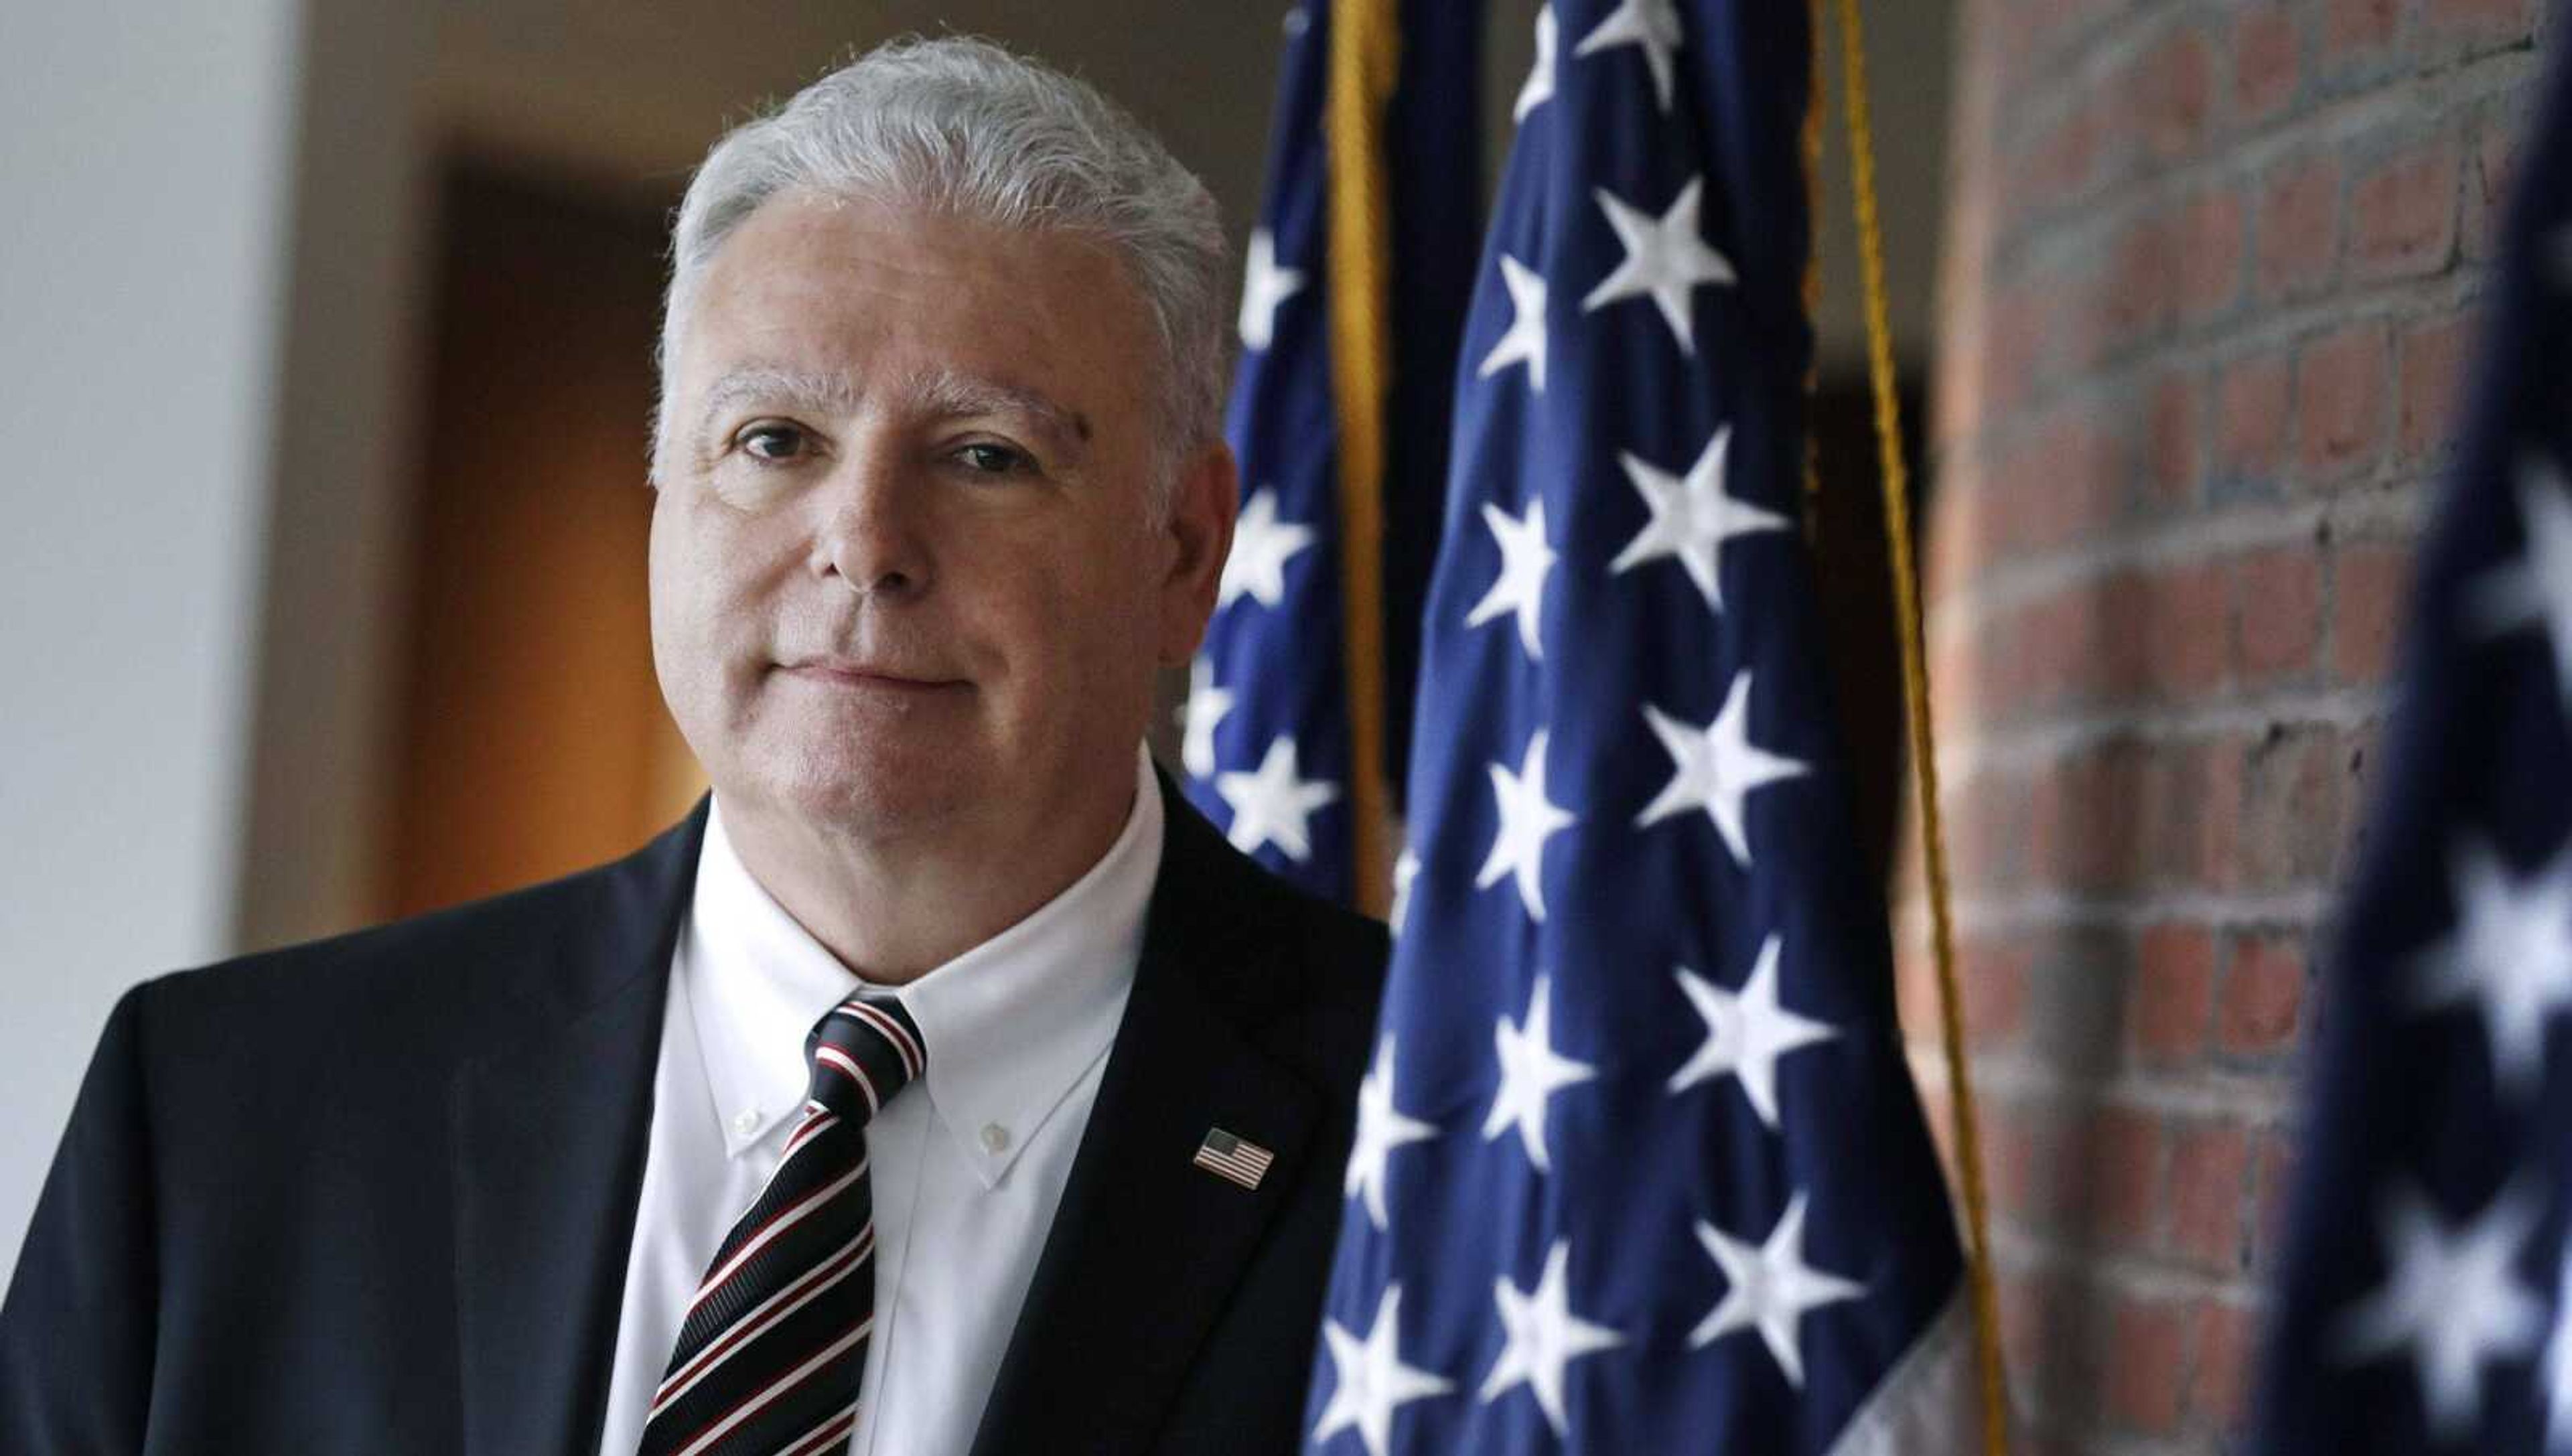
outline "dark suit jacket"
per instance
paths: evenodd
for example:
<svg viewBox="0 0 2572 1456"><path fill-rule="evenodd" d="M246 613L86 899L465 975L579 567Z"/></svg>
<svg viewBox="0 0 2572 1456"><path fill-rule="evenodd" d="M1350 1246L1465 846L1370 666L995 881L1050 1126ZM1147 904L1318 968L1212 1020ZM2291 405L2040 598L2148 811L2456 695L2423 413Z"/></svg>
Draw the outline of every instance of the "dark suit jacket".
<svg viewBox="0 0 2572 1456"><path fill-rule="evenodd" d="M549 885L375 930L143 984L114 1010L45 1186L0 1321L0 1450L9 1453L596 1453L642 1165L670 959L703 837L704 806L631 859ZM1299 894L1238 855L1164 783L1168 828L1137 977L1085 1134L971 1451L1222 1453L1294 1450L1341 1201L1341 1181L1386 957L1383 928ZM1273 1149L1276 1161L1254 1192L1191 1165L1215 1124Z"/></svg>

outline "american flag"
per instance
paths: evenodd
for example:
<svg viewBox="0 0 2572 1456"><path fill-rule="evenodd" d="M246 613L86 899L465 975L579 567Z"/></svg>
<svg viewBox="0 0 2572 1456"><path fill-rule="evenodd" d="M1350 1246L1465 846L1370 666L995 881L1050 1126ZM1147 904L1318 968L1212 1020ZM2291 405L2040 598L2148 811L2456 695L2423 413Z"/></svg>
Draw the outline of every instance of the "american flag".
<svg viewBox="0 0 2572 1456"><path fill-rule="evenodd" d="M1193 1161L1195 1165L1216 1173L1246 1188L1256 1188L1273 1160L1273 1154L1264 1146L1242 1138L1218 1126L1208 1131Z"/></svg>
<svg viewBox="0 0 2572 1456"><path fill-rule="evenodd" d="M1538 58L1515 102L1515 137L1465 336L1446 521L1427 606L1397 951L1345 1185L1348 1199L1307 1417L1310 1448L1325 1452L1950 1452L1972 1428L1972 1344L1956 1228L1898 1040L1882 897L1855 849L1824 679L1820 622L1798 511L1810 329L1801 304L1808 237L1802 152L1813 44L1805 5L1764 0L1560 0L1535 14Z"/></svg>
<svg viewBox="0 0 2572 1456"><path fill-rule="evenodd" d="M1351 794L1351 691L1378 693L1386 700L1387 782L1398 789L1410 724L1408 687L1416 671L1417 625L1445 469L1457 340L1471 292L1477 230L1480 6L1413 0L1401 7L1401 58L1389 115L1393 350L1381 515L1385 659L1379 679L1358 685L1347 681L1338 441L1330 354L1326 135L1330 5L1318 0L1288 12L1279 101L1270 150L1268 194L1250 242L1238 323L1242 350L1227 416L1227 436L1241 465L1243 506L1206 643L1195 664L1182 722L1186 792L1239 848L1318 895L1357 900Z"/></svg>
<svg viewBox="0 0 2572 1456"><path fill-rule="evenodd" d="M2439 513L2420 558L2383 780L2326 976L2323 1017L2262 1391L2259 1448L2262 1452L2572 1452L2572 1053L2560 1026L2572 999L2572 95L2558 59L2514 205L2488 311L2481 375Z"/></svg>

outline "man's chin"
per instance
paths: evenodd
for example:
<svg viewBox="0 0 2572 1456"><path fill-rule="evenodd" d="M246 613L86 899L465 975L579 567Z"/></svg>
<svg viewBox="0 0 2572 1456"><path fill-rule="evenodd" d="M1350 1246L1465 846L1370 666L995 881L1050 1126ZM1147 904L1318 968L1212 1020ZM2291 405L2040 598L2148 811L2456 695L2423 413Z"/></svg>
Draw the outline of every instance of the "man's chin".
<svg viewBox="0 0 2572 1456"><path fill-rule="evenodd" d="M978 775L962 768L951 758L945 763L909 762L899 755L872 755L858 762L843 754L819 761L807 756L760 775L750 791L769 809L804 827L835 837L882 841L914 837L968 817Z"/></svg>

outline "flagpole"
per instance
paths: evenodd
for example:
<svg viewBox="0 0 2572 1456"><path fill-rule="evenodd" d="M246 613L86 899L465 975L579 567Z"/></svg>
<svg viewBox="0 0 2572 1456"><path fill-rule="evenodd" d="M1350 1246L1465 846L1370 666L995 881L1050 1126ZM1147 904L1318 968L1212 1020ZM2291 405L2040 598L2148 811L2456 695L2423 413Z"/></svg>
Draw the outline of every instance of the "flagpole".
<svg viewBox="0 0 2572 1456"><path fill-rule="evenodd" d="M1964 1193L1969 1254L1968 1281L1975 1316L1985 1456L2009 1456L2008 1401L1990 1251L1987 1204L1974 1094L1966 1067L1946 863L1906 468L1900 438L1867 92L1864 44L1857 0L1839 0L1853 199L1859 236L1869 366L1903 669L1906 713L1920 818L1924 870L1958 1169Z"/></svg>
<svg viewBox="0 0 2572 1456"><path fill-rule="evenodd" d="M1399 68L1398 0L1333 0L1328 98L1328 252L1332 383L1339 435L1344 664L1351 737L1349 800L1353 825L1354 899L1360 909L1379 918L1388 913L1391 891L1390 800L1385 779L1385 717L1382 498L1390 360L1387 283L1390 267L1389 221L1382 139L1383 117Z"/></svg>

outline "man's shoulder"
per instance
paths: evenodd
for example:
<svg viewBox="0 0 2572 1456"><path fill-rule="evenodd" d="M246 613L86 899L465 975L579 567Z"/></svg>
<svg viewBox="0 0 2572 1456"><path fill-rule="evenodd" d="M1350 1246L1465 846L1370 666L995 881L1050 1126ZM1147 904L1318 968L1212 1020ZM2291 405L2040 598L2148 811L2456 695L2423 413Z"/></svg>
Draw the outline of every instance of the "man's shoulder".
<svg viewBox="0 0 2572 1456"><path fill-rule="evenodd" d="M1312 894L1269 871L1235 849L1184 800L1173 794L1164 880L1156 889L1155 916L1171 916L1207 953L1197 968L1211 992L1257 1040L1295 1061L1325 1087L1353 1089L1362 1069L1381 998L1391 944L1385 924Z"/></svg>
<svg viewBox="0 0 2572 1456"><path fill-rule="evenodd" d="M420 1046L510 1015L534 996L576 1001L610 987L562 983L566 976L596 983L623 971L644 973L688 883L702 826L702 810L630 856L544 883L338 935L262 951L155 977L128 994L146 1027L185 1042L252 1042L265 1047L319 1033L340 1042L383 1036Z"/></svg>

